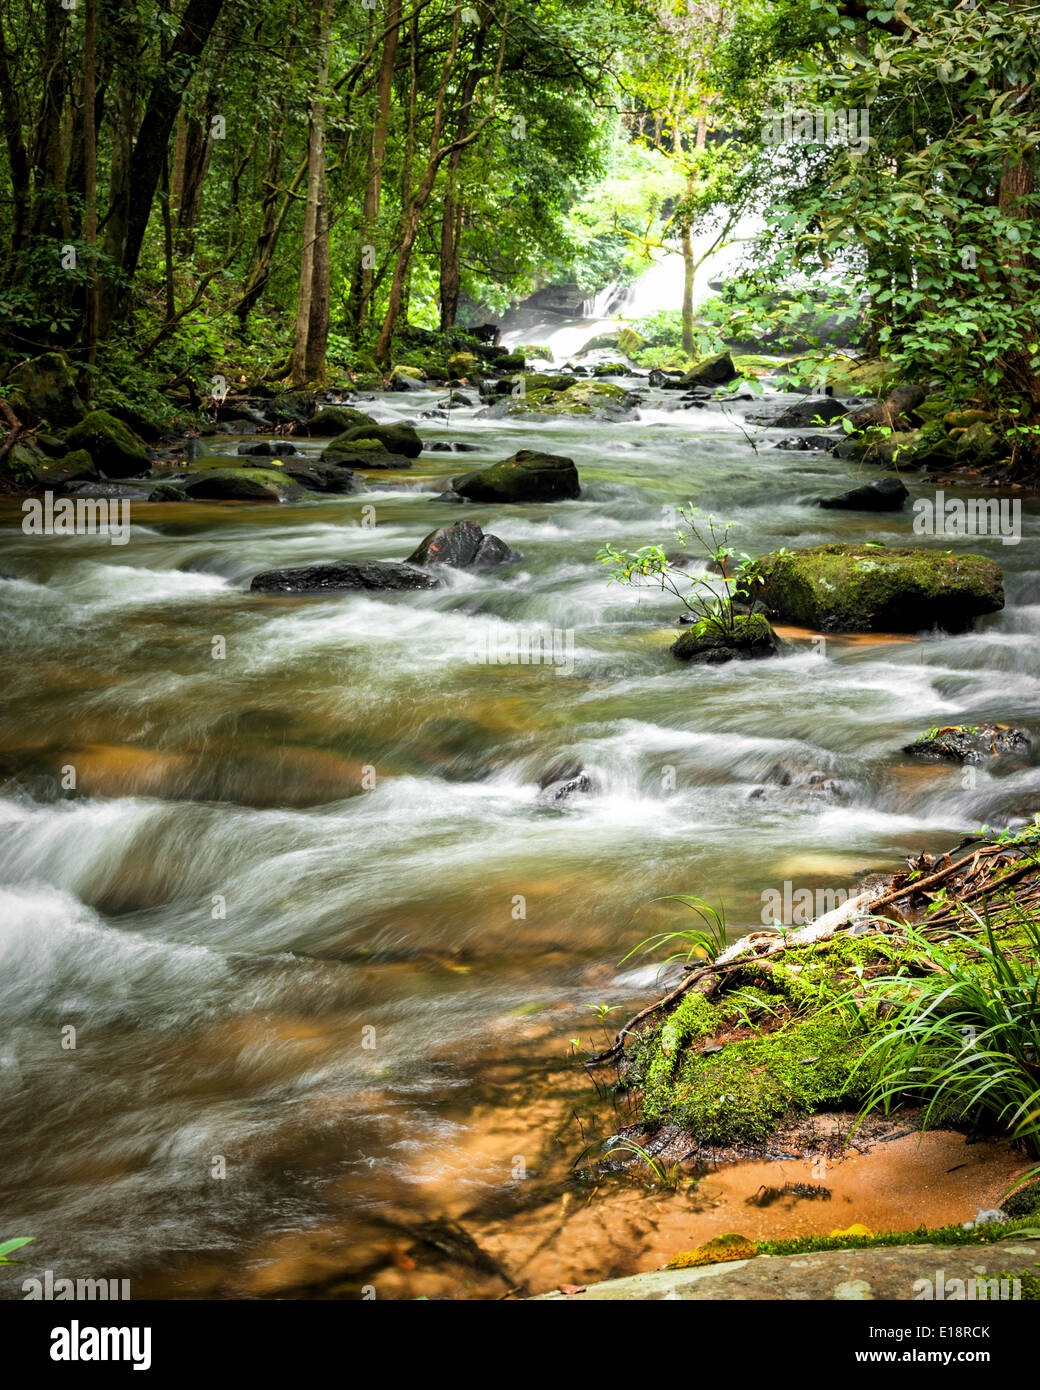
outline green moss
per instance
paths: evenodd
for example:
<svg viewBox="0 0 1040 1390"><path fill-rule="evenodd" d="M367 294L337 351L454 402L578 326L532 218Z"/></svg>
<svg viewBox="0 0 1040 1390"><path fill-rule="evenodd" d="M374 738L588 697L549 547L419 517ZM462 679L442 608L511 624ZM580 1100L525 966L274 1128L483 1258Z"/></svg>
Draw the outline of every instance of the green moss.
<svg viewBox="0 0 1040 1390"><path fill-rule="evenodd" d="M777 638L768 620L760 614L734 616L732 626L713 617L703 618L686 629L672 646L671 651L679 659L700 664L719 664L735 659L753 659L776 655L779 647Z"/></svg>
<svg viewBox="0 0 1040 1390"><path fill-rule="evenodd" d="M868 1236L810 1236L769 1241L758 1243L758 1254L763 1255L786 1256L822 1252L832 1250L890 1248L925 1244L944 1246L967 1246L986 1245L996 1239L1002 1240L1014 1235L1015 1226L991 1223L967 1229L960 1225L935 1228L920 1227L912 1231L880 1233Z"/></svg>
<svg viewBox="0 0 1040 1390"><path fill-rule="evenodd" d="M831 545L769 554L749 567L747 574L756 584L758 596L768 612L777 617L822 631L916 631L936 625L951 631L964 630L975 617L1004 607L1001 566L984 557L930 549L871 548L849 545Z"/></svg>

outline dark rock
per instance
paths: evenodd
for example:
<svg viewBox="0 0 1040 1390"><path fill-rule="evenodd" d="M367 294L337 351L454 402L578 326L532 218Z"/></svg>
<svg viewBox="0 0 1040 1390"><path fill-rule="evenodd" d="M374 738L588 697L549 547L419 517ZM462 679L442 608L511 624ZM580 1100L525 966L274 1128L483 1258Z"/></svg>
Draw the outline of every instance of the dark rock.
<svg viewBox="0 0 1040 1390"><path fill-rule="evenodd" d="M77 392L73 373L67 360L61 352L50 352L16 365L7 375L3 393L15 413L26 426L31 426L41 417L54 427L62 428L74 425L86 415L87 407Z"/></svg>
<svg viewBox="0 0 1040 1390"><path fill-rule="evenodd" d="M834 497L819 500L819 506L826 509L837 509L879 512L900 510L908 496L907 489L898 477L887 476Z"/></svg>
<svg viewBox="0 0 1040 1390"><path fill-rule="evenodd" d="M593 794L596 790L596 784L588 773L582 772L570 779L557 781L544 787L537 800L543 804L559 804L576 796Z"/></svg>
<svg viewBox="0 0 1040 1390"><path fill-rule="evenodd" d="M259 592L322 593L364 590L380 590L391 591L434 588L440 585L440 580L405 564L381 562L337 562L265 572L255 576L250 585L251 590Z"/></svg>
<svg viewBox="0 0 1040 1390"><path fill-rule="evenodd" d="M204 469L190 474L184 482L176 484L183 495L192 500L220 500L279 503L298 499L303 490L297 484L271 469L240 468L236 469Z"/></svg>
<svg viewBox="0 0 1040 1390"><path fill-rule="evenodd" d="M964 763L977 763L1006 754L1016 754L1023 758L1028 757L1031 744L1030 734L1024 729L1002 725L983 724L979 726L949 726L930 731L902 749L904 753L931 761L954 761Z"/></svg>
<svg viewBox="0 0 1040 1390"><path fill-rule="evenodd" d="M773 427L796 428L808 425L832 422L848 414L848 407L841 402L830 397L813 396L799 402L781 412L776 418L759 421Z"/></svg>
<svg viewBox="0 0 1040 1390"><path fill-rule="evenodd" d="M510 458L488 468L452 479L452 487L455 492L471 501L494 502L553 501L577 498L580 494L579 478L574 463L570 458L521 449Z"/></svg>
<svg viewBox="0 0 1040 1390"><path fill-rule="evenodd" d="M240 456L273 457L284 457L293 455L297 452L294 445L286 441L278 441L274 442L265 440L254 444L243 444L239 445L236 452Z"/></svg>
<svg viewBox="0 0 1040 1390"><path fill-rule="evenodd" d="M457 441L438 441L425 446L430 452L480 452L483 446Z"/></svg>
<svg viewBox="0 0 1040 1390"><path fill-rule="evenodd" d="M701 360L682 376L677 384L683 388L700 385L714 386L723 385L740 375L734 365L730 353L726 351Z"/></svg>
<svg viewBox="0 0 1040 1390"><path fill-rule="evenodd" d="M681 634L670 650L679 659L701 664L720 664L735 659L758 659L777 655L779 648L779 640L767 619L761 614L748 615L735 615L732 626L713 619L701 619Z"/></svg>
<svg viewBox="0 0 1040 1390"><path fill-rule="evenodd" d="M317 461L294 460L286 463L280 471L307 490L336 494L346 494L361 490L364 485L349 468Z"/></svg>
<svg viewBox="0 0 1040 1390"><path fill-rule="evenodd" d="M330 406L320 409L299 431L309 437L336 437L357 426L374 426L376 422L370 416L363 412L350 407Z"/></svg>
<svg viewBox="0 0 1040 1390"><path fill-rule="evenodd" d="M322 452L321 461L364 471L371 470L410 469L414 461L403 454L389 452L378 440L346 440L341 439L335 441Z"/></svg>
<svg viewBox="0 0 1040 1390"><path fill-rule="evenodd" d="M789 436L777 442L774 447L781 450L802 451L832 451L839 442L836 437L818 434L799 436L801 435Z"/></svg>
<svg viewBox="0 0 1040 1390"><path fill-rule="evenodd" d="M656 368L652 368L649 374L649 384L651 388L659 389L668 387L673 379L677 378L679 374L668 372L662 369Z"/></svg>
<svg viewBox="0 0 1040 1390"><path fill-rule="evenodd" d="M426 536L412 554L407 557L405 564L424 566L440 564L462 569L485 569L499 564L519 562L523 557L509 548L500 538L483 532L477 524L467 519L451 525L437 528Z"/></svg>
<svg viewBox="0 0 1040 1390"><path fill-rule="evenodd" d="M361 425L353 426L342 433L327 446L323 454L323 458L331 458L339 451L341 446L363 441L380 445L389 453L403 455L409 458L417 458L423 447L421 438L412 426L401 423L386 425Z"/></svg>
<svg viewBox="0 0 1040 1390"><path fill-rule="evenodd" d="M66 434L66 443L70 450L86 449L97 468L104 476L119 478L143 474L149 468L149 457L143 442L135 436L129 428L106 411L96 410L89 413Z"/></svg>

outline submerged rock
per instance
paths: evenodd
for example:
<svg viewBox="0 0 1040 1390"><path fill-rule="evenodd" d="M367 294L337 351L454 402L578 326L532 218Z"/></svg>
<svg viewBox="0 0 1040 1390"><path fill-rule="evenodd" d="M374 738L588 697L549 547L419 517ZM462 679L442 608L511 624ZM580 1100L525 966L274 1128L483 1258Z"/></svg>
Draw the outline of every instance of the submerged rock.
<svg viewBox="0 0 1040 1390"><path fill-rule="evenodd" d="M239 445L236 452L238 456L263 457L283 457L295 455L297 451L292 443L287 441L261 441L253 444L243 444Z"/></svg>
<svg viewBox="0 0 1040 1390"><path fill-rule="evenodd" d="M779 641L768 620L762 614L734 614L732 626L716 618L702 618L684 631L669 650L680 660L701 664L720 664L736 659L757 659L776 655L779 650Z"/></svg>
<svg viewBox="0 0 1040 1390"><path fill-rule="evenodd" d="M931 761L955 761L965 763L976 763L1005 754L1028 756L1031 744L1030 734L1024 729L1003 725L983 724L978 726L947 726L932 730L902 748L904 753Z"/></svg>
<svg viewBox="0 0 1040 1390"><path fill-rule="evenodd" d="M500 564L517 562L523 558L498 537L484 532L475 522L463 520L452 525L440 527L429 533L406 559L405 564L424 566L443 565L464 569L485 569Z"/></svg>
<svg viewBox="0 0 1040 1390"><path fill-rule="evenodd" d="M436 588L442 581L405 564L372 561L362 563L338 562L264 572L254 577L250 585L250 590L260 592L317 593L369 590L391 591Z"/></svg>
<svg viewBox="0 0 1040 1390"><path fill-rule="evenodd" d="M528 450L520 450L510 458L484 469L454 478L451 485L455 493L471 501L494 502L557 501L577 498L580 494L580 483L574 462L570 458Z"/></svg>
<svg viewBox="0 0 1040 1390"><path fill-rule="evenodd" d="M952 632L964 631L979 616L999 610L1004 604L1001 567L986 557L923 549L890 549L880 546L831 545L769 554L745 569L745 576L754 583L757 596L772 617L821 631L842 632L888 631L911 632L936 627Z"/></svg>
<svg viewBox="0 0 1040 1390"><path fill-rule="evenodd" d="M900 510L908 496L908 491L900 479L894 476L887 476L831 498L820 499L818 505L826 509L839 509L878 512Z"/></svg>

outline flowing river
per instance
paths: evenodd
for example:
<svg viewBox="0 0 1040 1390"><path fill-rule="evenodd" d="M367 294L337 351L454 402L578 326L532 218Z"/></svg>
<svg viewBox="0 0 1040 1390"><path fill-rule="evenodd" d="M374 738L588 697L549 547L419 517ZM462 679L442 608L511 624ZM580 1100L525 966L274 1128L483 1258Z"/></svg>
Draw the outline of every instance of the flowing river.
<svg viewBox="0 0 1040 1390"><path fill-rule="evenodd" d="M461 407L446 422L420 419L444 393L387 394L364 406L381 420L414 419L426 442L464 440L479 453L424 453L409 473L369 476L366 492L293 505L133 504L131 541L22 534L18 501L2 499L0 563L6 696L0 728L0 1205L3 1236L35 1235L34 1262L69 1275L132 1278L135 1293L166 1296L483 1290L488 1270L453 1224L477 1213L509 1271L509 1221L538 1203L567 1202L565 1174L599 1113L605 1136L613 1119L579 1062L619 1021L654 989L655 966L623 956L653 931L686 924L683 908L651 899L692 892L724 907L731 935L762 921L763 892L854 886L858 877L1040 805L1040 773L916 765L898 750L930 724L1008 722L1040 731L1040 514L1026 502L1021 545L913 536L911 504L894 516L818 510L809 503L877 475L850 462L772 448L780 434L746 419L791 395L678 410L675 394L647 390L639 418L627 423L488 421ZM828 638L781 628L791 643L779 660L690 669L669 656L679 604L655 592L612 587L594 555L605 541L632 548L671 537L673 506L690 502L735 524L734 543L751 554L836 539L947 546L990 555L1004 566L1008 606L967 636ZM455 573L441 590L307 599L249 593L259 571L326 560L403 559L428 530L466 515L524 554L522 564L477 575ZM448 478L524 447L571 455L583 481L580 501L465 509L437 499ZM518 634L556 633L560 664L492 663ZM413 1249L417 1229L456 1271L456 1284L431 1283ZM554 803L540 786L581 769L590 789Z"/></svg>

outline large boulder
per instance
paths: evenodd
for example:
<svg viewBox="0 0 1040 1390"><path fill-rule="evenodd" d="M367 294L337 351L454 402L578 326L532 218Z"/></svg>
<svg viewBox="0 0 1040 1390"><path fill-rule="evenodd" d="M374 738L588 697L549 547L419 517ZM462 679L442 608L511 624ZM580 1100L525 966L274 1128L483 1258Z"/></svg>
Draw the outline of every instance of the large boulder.
<svg viewBox="0 0 1040 1390"><path fill-rule="evenodd" d="M280 467L284 475L307 490L336 494L346 494L361 490L363 484L349 468L313 460L289 459Z"/></svg>
<svg viewBox="0 0 1040 1390"><path fill-rule="evenodd" d="M787 408L774 418L761 421L773 427L796 428L812 425L830 424L848 414L849 407L838 400L825 396L810 396Z"/></svg>
<svg viewBox="0 0 1040 1390"><path fill-rule="evenodd" d="M345 440L341 437L325 448L321 455L321 461L331 464L361 470L407 469L412 467L413 460L401 453L392 453L378 440L363 439L359 440Z"/></svg>
<svg viewBox="0 0 1040 1390"><path fill-rule="evenodd" d="M908 496L907 488L898 477L890 475L830 498L819 499L819 506L826 509L835 509L880 512L900 510Z"/></svg>
<svg viewBox="0 0 1040 1390"><path fill-rule="evenodd" d="M762 614L736 614L731 625L717 618L703 618L685 630L671 647L672 653L681 660L702 664L720 664L736 659L758 659L776 655L779 650L779 641L768 620Z"/></svg>
<svg viewBox="0 0 1040 1390"><path fill-rule="evenodd" d="M739 375L729 351L724 351L699 361L683 375L678 384L684 388L695 386L714 386L725 385Z"/></svg>
<svg viewBox="0 0 1040 1390"><path fill-rule="evenodd" d="M976 763L1010 753L1027 759L1032 739L1027 730L1004 725L983 724L978 726L952 726L938 727L924 734L901 750L907 754L931 761L954 761L962 763Z"/></svg>
<svg viewBox="0 0 1040 1390"><path fill-rule="evenodd" d="M556 389L550 386L527 389L521 394L503 396L483 413L490 418L502 418L515 415L552 416L587 416L610 422L629 419L639 402L638 398L613 382L598 381L581 381L562 389Z"/></svg>
<svg viewBox="0 0 1040 1390"><path fill-rule="evenodd" d="M207 500L279 503L299 500L305 491L299 484L272 469L250 468L234 468L230 469L204 468L191 475L182 483L173 483L179 492L191 500Z"/></svg>
<svg viewBox="0 0 1040 1390"><path fill-rule="evenodd" d="M484 533L476 523L463 519L453 525L440 527L429 533L406 559L405 564L424 566L444 565L462 569L485 569L500 564L517 562L523 558L498 537Z"/></svg>
<svg viewBox="0 0 1040 1390"><path fill-rule="evenodd" d="M381 444L388 453L403 455L409 458L417 458L423 447L421 438L412 426L403 424L369 425L353 425L333 440L323 453L323 458L331 458L338 452L343 452L341 446L364 440L367 444Z"/></svg>
<svg viewBox="0 0 1040 1390"><path fill-rule="evenodd" d="M310 437L336 437L357 426L373 426L377 423L366 413L350 407L328 406L319 410L312 419L308 421L301 432Z"/></svg>
<svg viewBox="0 0 1040 1390"><path fill-rule="evenodd" d="M580 483L574 462L570 458L528 450L520 450L513 456L488 468L454 478L451 486L456 494L475 502L506 502L555 501L577 498L580 494Z"/></svg>
<svg viewBox="0 0 1040 1390"><path fill-rule="evenodd" d="M66 434L65 441L70 450L86 449L99 471L106 477L115 478L135 476L145 472L149 466L149 456L144 443L123 423L106 411L96 410L90 412Z"/></svg>
<svg viewBox="0 0 1040 1390"><path fill-rule="evenodd" d="M10 472L21 481L44 489L65 490L70 483L98 479L96 467L89 453L83 449L68 452L57 458L48 457L33 438L29 438L16 444L8 457L7 466Z"/></svg>
<svg viewBox="0 0 1040 1390"><path fill-rule="evenodd" d="M50 352L16 365L9 373L4 384L3 393L17 416L29 427L42 417L55 427L64 428L78 423L87 413L87 409L76 388L72 371L64 355L58 352Z"/></svg>
<svg viewBox="0 0 1040 1390"><path fill-rule="evenodd" d="M438 587L440 580L406 564L383 562L335 562L265 572L255 576L250 585L251 590L259 592L324 593L366 590L390 590L428 589Z"/></svg>
<svg viewBox="0 0 1040 1390"><path fill-rule="evenodd" d="M767 554L744 571L769 616L819 631L846 632L882 631L911 632L937 627L953 632L967 630L976 617L999 610L1004 604L1001 567L988 558L928 549L889 549L881 546L840 544Z"/></svg>
<svg viewBox="0 0 1040 1390"><path fill-rule="evenodd" d="M479 357L470 352L460 351L449 356L446 364L450 377L455 379L468 378L479 378L483 373L483 365Z"/></svg>

